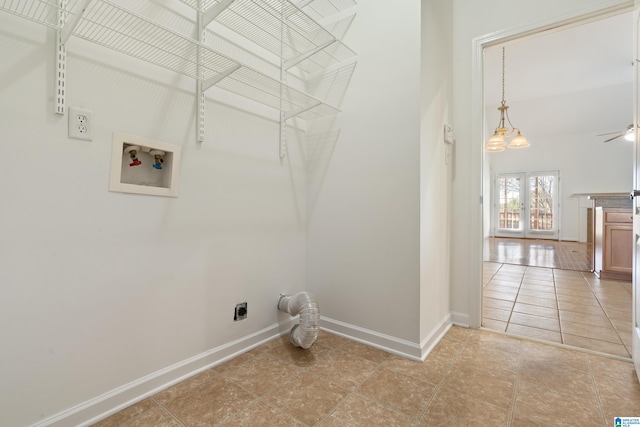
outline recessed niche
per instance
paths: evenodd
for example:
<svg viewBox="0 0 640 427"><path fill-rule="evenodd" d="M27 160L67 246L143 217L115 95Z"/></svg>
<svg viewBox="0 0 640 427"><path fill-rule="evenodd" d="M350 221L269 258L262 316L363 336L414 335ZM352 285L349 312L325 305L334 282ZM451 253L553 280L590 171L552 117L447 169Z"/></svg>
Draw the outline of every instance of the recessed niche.
<svg viewBox="0 0 640 427"><path fill-rule="evenodd" d="M109 191L174 197L178 197L178 188L181 153L181 146L157 140L120 132L113 132L110 186Z"/></svg>

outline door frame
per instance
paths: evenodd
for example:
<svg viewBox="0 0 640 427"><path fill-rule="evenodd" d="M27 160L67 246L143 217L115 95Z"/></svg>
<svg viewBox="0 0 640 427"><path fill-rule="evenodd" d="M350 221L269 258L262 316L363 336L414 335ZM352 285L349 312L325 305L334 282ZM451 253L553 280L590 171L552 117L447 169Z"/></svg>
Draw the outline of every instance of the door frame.
<svg viewBox="0 0 640 427"><path fill-rule="evenodd" d="M556 17L525 26L501 30L472 39L472 101L471 134L473 143L471 145L472 169L472 176L479 177L474 191L479 196L477 210L470 223L470 233L474 238L476 242L470 253L472 269L471 276L473 285L469 289L468 295L469 309L469 326L476 329L481 327L482 315L482 294L484 227L483 213L485 166L484 137L485 133L483 92L484 80L484 49L498 44L502 44L550 31L563 29L634 10L634 0L628 0L624 2L610 1L579 10L567 15Z"/></svg>

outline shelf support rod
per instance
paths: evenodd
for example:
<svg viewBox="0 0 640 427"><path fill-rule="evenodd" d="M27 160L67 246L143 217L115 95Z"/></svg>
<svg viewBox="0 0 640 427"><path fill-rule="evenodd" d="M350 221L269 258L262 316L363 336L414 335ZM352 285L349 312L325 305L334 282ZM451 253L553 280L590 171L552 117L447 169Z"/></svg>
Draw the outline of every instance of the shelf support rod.
<svg viewBox="0 0 640 427"><path fill-rule="evenodd" d="M281 26L280 43L280 109L279 132L279 156L281 164L282 164L287 155L286 126L286 116L284 110L284 86L286 85L287 77L287 73L285 66L284 54L285 50L284 38L285 32L285 2L281 1L281 11L280 22Z"/></svg>
<svg viewBox="0 0 640 427"><path fill-rule="evenodd" d="M77 8L77 12L73 13L70 18L68 22L62 22L62 43L66 45L66 43L76 27L82 16L92 0L81 0L78 4ZM70 12L64 12L65 14Z"/></svg>
<svg viewBox="0 0 640 427"><path fill-rule="evenodd" d="M310 51L301 54L297 56L286 61L284 64L285 69L288 69L294 66L313 55L324 49L328 47L338 40L334 38L334 39L323 44L318 46Z"/></svg>
<svg viewBox="0 0 640 427"><path fill-rule="evenodd" d="M55 93L54 100L55 98L54 112L61 115L65 115L65 86L66 64L66 47L61 41L60 31L58 29L56 36L56 43L55 50L56 48L55 67Z"/></svg>
<svg viewBox="0 0 640 427"><path fill-rule="evenodd" d="M58 7L59 5L57 20L58 18L58 29L56 30L55 57L55 73L54 77L55 81L54 108L54 112L61 115L65 115L66 67L66 47L63 40L62 28L66 20L68 13L66 9L67 5L67 0L58 0Z"/></svg>
<svg viewBox="0 0 640 427"><path fill-rule="evenodd" d="M241 64L235 64L217 75L206 80L202 84L202 90L205 91L212 87L231 74L241 68Z"/></svg>
<svg viewBox="0 0 640 427"><path fill-rule="evenodd" d="M221 13L229 7L235 0L224 0L219 3L211 7L208 11L204 13L203 22L203 28L205 28Z"/></svg>
<svg viewBox="0 0 640 427"><path fill-rule="evenodd" d="M197 68L196 91L197 112L196 121L196 139L198 143L203 143L205 138L205 116L206 108L203 84L203 52L202 47L198 44L197 53ZM198 11L196 24L197 38L198 42L202 45L205 41L205 34L203 20L203 14ZM198 6L201 6L202 1L198 0Z"/></svg>
<svg viewBox="0 0 640 427"><path fill-rule="evenodd" d="M318 101L308 106L291 112L285 115L285 120L296 116L300 114L310 110L322 104Z"/></svg>

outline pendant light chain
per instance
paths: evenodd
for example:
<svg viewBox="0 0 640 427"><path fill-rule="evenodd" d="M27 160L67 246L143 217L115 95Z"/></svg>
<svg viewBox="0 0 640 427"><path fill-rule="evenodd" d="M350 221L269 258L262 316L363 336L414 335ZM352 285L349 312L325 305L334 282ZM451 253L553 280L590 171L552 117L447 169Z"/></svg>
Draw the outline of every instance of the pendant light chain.
<svg viewBox="0 0 640 427"><path fill-rule="evenodd" d="M502 50L502 105L506 104L505 97L505 48L503 45Z"/></svg>

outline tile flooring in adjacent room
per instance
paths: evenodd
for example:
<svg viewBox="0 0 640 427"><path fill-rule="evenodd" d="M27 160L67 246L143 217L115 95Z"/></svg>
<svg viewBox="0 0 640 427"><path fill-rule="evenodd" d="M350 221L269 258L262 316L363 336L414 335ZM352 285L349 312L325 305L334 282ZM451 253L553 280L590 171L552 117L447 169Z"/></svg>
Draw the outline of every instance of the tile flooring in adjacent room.
<svg viewBox="0 0 640 427"><path fill-rule="evenodd" d="M630 282L598 279L593 273L559 269L484 262L483 313L482 325L487 328L512 334L564 344L623 357L630 358L632 330L632 294Z"/></svg>
<svg viewBox="0 0 640 427"><path fill-rule="evenodd" d="M632 363L607 357L517 338L490 331L453 327L421 364L323 331L310 350L294 348L285 337L273 340L226 363L213 368L161 392L98 423L98 427L119 426L374 426L612 426L615 416L640 416L640 388Z"/></svg>

